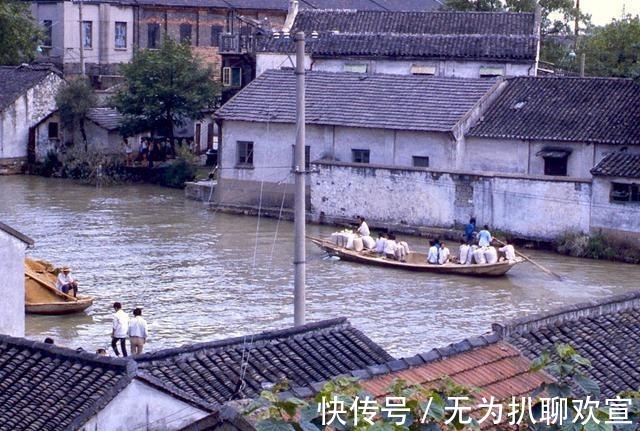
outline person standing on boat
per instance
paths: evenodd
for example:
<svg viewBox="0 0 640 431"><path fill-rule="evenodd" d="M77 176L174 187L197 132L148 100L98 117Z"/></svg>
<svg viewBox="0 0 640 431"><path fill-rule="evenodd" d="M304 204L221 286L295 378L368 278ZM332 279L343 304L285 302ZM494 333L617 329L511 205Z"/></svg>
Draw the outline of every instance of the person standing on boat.
<svg viewBox="0 0 640 431"><path fill-rule="evenodd" d="M464 235L466 243L470 243L472 242L475 229L476 225L476 221L475 217L471 217L468 224L465 226Z"/></svg>
<svg viewBox="0 0 640 431"><path fill-rule="evenodd" d="M120 343L123 357L127 357L126 344L126 340L129 334L129 317L122 309L121 302L115 302L113 305L114 311L112 325L112 341L111 345L117 357L121 355L116 344Z"/></svg>
<svg viewBox="0 0 640 431"><path fill-rule="evenodd" d="M493 241L488 225L484 225L484 228L478 234L478 245L481 247L486 247L490 246L491 242Z"/></svg>
<svg viewBox="0 0 640 431"><path fill-rule="evenodd" d="M357 216L357 222L358 224L357 233L364 237L370 236L370 230L363 216Z"/></svg>
<svg viewBox="0 0 640 431"><path fill-rule="evenodd" d="M68 266L64 266L58 275L56 282L56 288L66 294L69 294L70 290L73 290L73 296L75 297L77 296L78 284L74 278L70 274L71 270Z"/></svg>
<svg viewBox="0 0 640 431"><path fill-rule="evenodd" d="M142 316L142 307L136 307L133 311L134 316L129 325L129 330L130 344L132 355L137 355L142 354L143 348L148 334L147 329L147 323Z"/></svg>

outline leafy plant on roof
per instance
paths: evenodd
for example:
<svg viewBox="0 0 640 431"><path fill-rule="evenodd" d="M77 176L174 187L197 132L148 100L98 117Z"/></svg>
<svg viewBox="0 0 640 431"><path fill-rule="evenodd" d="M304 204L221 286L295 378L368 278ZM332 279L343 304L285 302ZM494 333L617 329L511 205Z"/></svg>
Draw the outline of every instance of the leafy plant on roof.
<svg viewBox="0 0 640 431"><path fill-rule="evenodd" d="M473 419L465 415L447 415L447 408L452 409L455 397L463 397L472 398L470 389L456 384L451 378L443 377L436 388L429 389L419 385L410 385L402 379L395 379L388 389L386 402L394 398L405 400L405 414L398 416L392 413L399 405L393 404L379 404L374 395L364 390L355 378L346 378L342 377L327 382L319 392L309 401L291 396L283 396L282 391L289 389L288 382L281 382L269 391L263 391L260 397L244 413L257 419L256 428L260 431L323 431L329 429L340 431L431 431L473 429L479 429L478 423Z"/></svg>

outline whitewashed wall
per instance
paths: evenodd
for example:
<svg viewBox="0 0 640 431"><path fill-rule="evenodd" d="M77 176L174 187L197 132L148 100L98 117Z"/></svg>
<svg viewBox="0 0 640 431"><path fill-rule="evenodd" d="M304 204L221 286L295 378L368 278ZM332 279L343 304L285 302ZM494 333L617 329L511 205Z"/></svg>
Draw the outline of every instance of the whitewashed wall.
<svg viewBox="0 0 640 431"><path fill-rule="evenodd" d="M313 175L311 193L312 216L319 222L321 213L324 220L351 218L358 214L363 215L372 222L449 228L457 224L465 224L470 216L476 216L479 224L489 224L491 228L506 231L520 236L541 239L552 239L568 230L589 231L591 184L587 181L556 181L543 178L501 175L494 177L477 175L470 172L449 173L420 169L404 169L379 166L361 167L350 164L318 164L319 172Z"/></svg>
<svg viewBox="0 0 640 431"><path fill-rule="evenodd" d="M127 431L132 430L165 431L178 430L208 415L204 409L200 409L177 399L136 379L135 379L96 415L91 418L80 430L87 431Z"/></svg>
<svg viewBox="0 0 640 431"><path fill-rule="evenodd" d="M345 65L355 64L368 66L368 73L408 75L412 73L412 66L422 66L435 67L437 76L464 78L479 78L481 67L502 68L504 76L535 76L537 72L536 62L522 63L495 62L487 61L462 61L440 60L427 61L413 60L396 60L349 58L312 58L306 54L305 59L305 68L316 71L339 72L345 72ZM295 54L258 53L256 57L256 76L260 75L267 70L295 66Z"/></svg>
<svg viewBox="0 0 640 431"><path fill-rule="evenodd" d="M25 331L25 287L24 260L26 244L20 240L0 229L0 296L2 299L0 302L0 333L17 337L24 337Z"/></svg>
<svg viewBox="0 0 640 431"><path fill-rule="evenodd" d="M611 182L622 183L639 183L638 179L607 177L594 177L593 184L593 200L592 209L591 230L596 232L600 230L608 234L617 234L618 239L635 241L640 246L640 203L635 202L623 203L610 201Z"/></svg>

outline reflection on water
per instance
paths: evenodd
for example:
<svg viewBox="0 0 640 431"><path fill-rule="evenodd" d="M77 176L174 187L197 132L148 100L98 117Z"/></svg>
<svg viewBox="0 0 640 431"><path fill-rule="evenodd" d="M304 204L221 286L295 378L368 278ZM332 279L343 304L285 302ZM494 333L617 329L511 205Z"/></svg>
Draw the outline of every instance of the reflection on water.
<svg viewBox="0 0 640 431"><path fill-rule="evenodd" d="M37 240L29 255L73 267L83 293L95 296L94 306L82 314L59 317L27 316L27 336L38 340L50 335L60 344L92 350L110 344L111 304L120 300L127 311L142 305L152 333L147 347L152 350L188 343L242 335L293 324L293 224L262 218L257 230L257 218L227 215L208 211L199 203L184 200L181 191L143 185L96 189L67 181L27 177L0 177L0 219ZM531 256L567 278L562 282L554 280L527 264L519 265L504 278L480 279L404 272L325 259L322 251L309 244L307 250L307 321L343 316L395 355L408 355L489 331L491 323L636 289L640 266L568 258L542 252L530 252ZM309 235L329 234L331 227L308 226ZM412 246L425 249L426 240L406 238Z"/></svg>

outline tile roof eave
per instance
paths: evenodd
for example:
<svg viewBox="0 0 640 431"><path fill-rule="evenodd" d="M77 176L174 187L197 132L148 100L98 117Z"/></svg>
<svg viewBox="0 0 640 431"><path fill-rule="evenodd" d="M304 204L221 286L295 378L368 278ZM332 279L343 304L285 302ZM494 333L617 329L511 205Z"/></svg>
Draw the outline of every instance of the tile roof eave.
<svg viewBox="0 0 640 431"><path fill-rule="evenodd" d="M35 241L26 235L20 232L1 222L0 223L0 230L1 230L9 234L23 242L29 247L32 247L35 243Z"/></svg>
<svg viewBox="0 0 640 431"><path fill-rule="evenodd" d="M618 145L640 145L640 141L625 142L614 140L601 139L563 138L543 136L520 135L485 133L478 133L471 131L465 135L469 137L480 138L509 139L527 141L547 141L552 142L575 143L601 144Z"/></svg>
<svg viewBox="0 0 640 431"><path fill-rule="evenodd" d="M174 387L155 377L147 371L139 369L136 373L135 378L169 395L195 407L207 411L205 412L214 413L220 406L205 402L205 401L196 397L192 396L176 387Z"/></svg>
<svg viewBox="0 0 640 431"><path fill-rule="evenodd" d="M448 133L452 133L457 123L448 128L423 128L417 127L413 128L401 127L394 127L387 125L368 125L357 123L342 122L344 123L321 121L306 120L306 124L316 125L348 127L370 129L405 130L415 132L427 132ZM295 125L293 121L282 119L263 120L247 117L238 117L230 118L224 114L216 114L214 118L226 121L233 121L255 123L269 123L288 124Z"/></svg>
<svg viewBox="0 0 640 431"><path fill-rule="evenodd" d="M388 60L391 58L401 58L408 61L415 60L415 61L434 60L440 61L455 60L478 61L492 61L499 65L503 64L500 60L507 60L511 63L516 64L528 64L536 59L533 57L525 57L517 58L502 56L458 56L454 55L446 56L440 56L422 55L424 56L409 55L405 56L400 54L392 56L381 54L346 54L340 56L347 60L351 58L357 59L378 60ZM337 57L333 54L318 54L311 52L310 57L318 59L334 59ZM292 54L292 52L283 50L278 52L273 52L263 51L258 53L265 54Z"/></svg>

